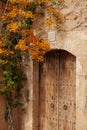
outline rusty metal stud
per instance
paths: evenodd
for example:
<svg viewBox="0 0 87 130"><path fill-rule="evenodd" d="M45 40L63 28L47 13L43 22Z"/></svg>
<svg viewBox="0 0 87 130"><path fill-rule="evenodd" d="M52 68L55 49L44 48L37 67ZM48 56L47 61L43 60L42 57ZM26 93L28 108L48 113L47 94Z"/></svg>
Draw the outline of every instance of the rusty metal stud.
<svg viewBox="0 0 87 130"><path fill-rule="evenodd" d="M68 109L67 105L63 105L63 109L66 110Z"/></svg>
<svg viewBox="0 0 87 130"><path fill-rule="evenodd" d="M57 105L57 100L56 103Z"/></svg>
<svg viewBox="0 0 87 130"><path fill-rule="evenodd" d="M71 101L70 103L70 107L72 105Z"/></svg>
<svg viewBox="0 0 87 130"><path fill-rule="evenodd" d="M48 86L48 82L46 85Z"/></svg>
<svg viewBox="0 0 87 130"><path fill-rule="evenodd" d="M71 121L69 121L70 123L71 125Z"/></svg>
<svg viewBox="0 0 87 130"><path fill-rule="evenodd" d="M73 124L75 125L77 123L74 122Z"/></svg>
<svg viewBox="0 0 87 130"><path fill-rule="evenodd" d="M51 116L49 119L51 120Z"/></svg>
<svg viewBox="0 0 87 130"><path fill-rule="evenodd" d="M50 104L51 108L54 108L54 104L52 103Z"/></svg>
<svg viewBox="0 0 87 130"><path fill-rule="evenodd" d="M52 101L54 99L53 95L52 97L51 95Z"/></svg>

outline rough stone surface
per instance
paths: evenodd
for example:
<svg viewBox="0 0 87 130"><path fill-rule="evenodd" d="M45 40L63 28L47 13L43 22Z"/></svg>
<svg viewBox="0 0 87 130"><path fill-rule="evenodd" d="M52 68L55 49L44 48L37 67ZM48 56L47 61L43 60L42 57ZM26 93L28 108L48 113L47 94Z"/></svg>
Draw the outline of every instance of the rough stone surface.
<svg viewBox="0 0 87 130"><path fill-rule="evenodd" d="M49 28L51 29L44 28L44 31L41 27L41 24L43 24L43 19L41 23L39 20L38 27L40 27L41 28L37 35L39 35L46 39L48 39L47 35L48 31L55 31L56 33L56 39L55 41L50 43L51 47L51 49L62 49L67 51L71 53L76 56L76 130L87 130L87 0L66 0L65 5L66 5L64 9L62 11L66 16L66 20L63 26L64 30L59 32L54 28L56 27ZM38 111L39 113L38 106L38 94L39 84L38 79L39 81L39 76L38 65L30 61L30 67L26 69L27 76L28 80L26 83L27 88L30 90L30 101L27 105L26 103L26 114L25 114L21 116L22 124L22 130L37 130L38 124ZM7 130L7 125L4 120L3 118L4 104L4 99L0 98L1 101L0 102L1 107L0 108L0 130ZM33 25L36 27L36 31L38 31L37 25ZM15 130L19 130L18 128ZM3 123L3 128L2 126Z"/></svg>
<svg viewBox="0 0 87 130"><path fill-rule="evenodd" d="M49 29L45 28L43 33L42 31L40 34L41 35L42 33L42 37L46 39L48 39L47 35L48 31L55 31L56 33L56 39L55 41L50 43L51 47L51 49L60 49L65 50L71 53L76 56L76 130L87 130L87 0L66 0L66 6L63 10L62 12L66 15L66 20L64 24L63 25L64 30L59 32L54 28L56 27L53 27Z"/></svg>

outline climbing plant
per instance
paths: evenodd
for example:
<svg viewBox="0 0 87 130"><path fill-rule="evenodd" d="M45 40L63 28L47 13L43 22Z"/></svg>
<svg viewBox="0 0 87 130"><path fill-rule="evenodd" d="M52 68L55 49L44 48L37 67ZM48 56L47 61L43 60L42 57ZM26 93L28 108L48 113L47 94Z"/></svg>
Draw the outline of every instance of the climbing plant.
<svg viewBox="0 0 87 130"><path fill-rule="evenodd" d="M23 57L30 57L34 60L40 62L44 61L44 56L46 52L50 49L49 41L43 39L34 34L35 30L33 26L34 23L37 22L38 16L41 12L41 9L44 9L44 13L45 11L47 15L46 21L45 19L44 24L42 27L46 26L50 27L52 24L56 24L58 28L60 28L62 23L64 20L64 15L63 15L60 10L64 5L64 0L37 0L33 1L25 0L0 0L1 1L5 3L5 8L3 12L1 17L2 21L0 39L0 65L2 74L0 80L0 94L5 97L6 101L6 107L5 118L8 123L9 129L14 129L13 124L12 114L12 110L18 107L23 105L20 100L20 98L22 95L21 91L24 86L22 84L22 80L23 82L26 78L22 68L23 61ZM46 17L43 15L41 15L41 17Z"/></svg>

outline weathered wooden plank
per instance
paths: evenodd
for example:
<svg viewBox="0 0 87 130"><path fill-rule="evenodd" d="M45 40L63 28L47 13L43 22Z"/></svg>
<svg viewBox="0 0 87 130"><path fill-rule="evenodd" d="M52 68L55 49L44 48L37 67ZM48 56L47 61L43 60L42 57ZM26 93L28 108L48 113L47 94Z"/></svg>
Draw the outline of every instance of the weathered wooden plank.
<svg viewBox="0 0 87 130"><path fill-rule="evenodd" d="M58 77L59 64L58 55L60 54L53 52L55 53L51 53L50 51L49 55L46 56L46 60L39 66L41 66L40 71L41 75L40 73L40 130L58 130L58 79L57 81Z"/></svg>
<svg viewBox="0 0 87 130"><path fill-rule="evenodd" d="M39 111L40 109L39 126L39 130L75 130L75 117L76 113L75 103L76 99L75 92L76 92L75 87L76 72L75 71L75 57L65 51L52 51L47 54L44 63L41 63L40 66L40 104L39 104L40 106Z"/></svg>
<svg viewBox="0 0 87 130"><path fill-rule="evenodd" d="M59 91L60 89L59 94L60 92L59 102L62 102L59 105L59 130L75 130L74 121L75 123L75 118L76 108L74 106L76 99L76 97L75 92L76 94L75 85L75 74L76 76L75 69L75 57L68 53L68 52L63 51L61 52L60 53L60 57L59 55L60 63L59 67L60 77L59 75L60 79L60 83L61 85L59 87Z"/></svg>

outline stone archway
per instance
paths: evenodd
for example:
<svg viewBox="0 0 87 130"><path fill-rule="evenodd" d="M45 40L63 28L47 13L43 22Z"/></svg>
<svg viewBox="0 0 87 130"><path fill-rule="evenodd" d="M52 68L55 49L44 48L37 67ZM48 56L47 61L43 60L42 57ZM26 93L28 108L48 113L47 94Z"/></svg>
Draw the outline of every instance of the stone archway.
<svg viewBox="0 0 87 130"><path fill-rule="evenodd" d="M47 53L46 56L44 63L40 63L39 69L40 77L39 93L38 98L39 96L38 107L38 116L39 114L38 123L38 130L76 130L76 90L76 57L66 51L62 50L54 50Z"/></svg>

